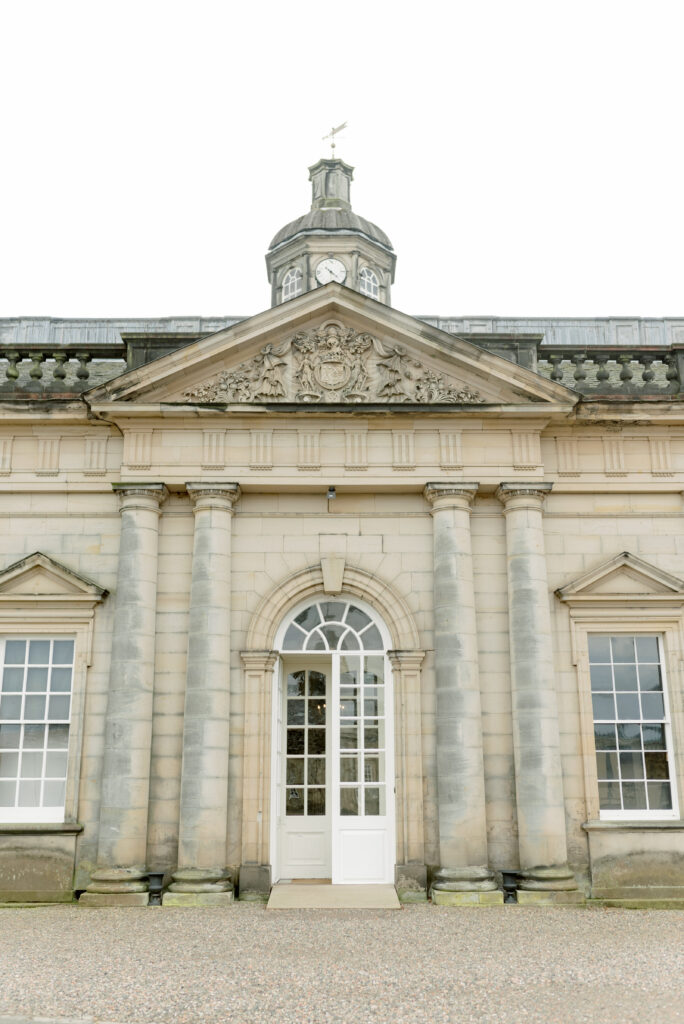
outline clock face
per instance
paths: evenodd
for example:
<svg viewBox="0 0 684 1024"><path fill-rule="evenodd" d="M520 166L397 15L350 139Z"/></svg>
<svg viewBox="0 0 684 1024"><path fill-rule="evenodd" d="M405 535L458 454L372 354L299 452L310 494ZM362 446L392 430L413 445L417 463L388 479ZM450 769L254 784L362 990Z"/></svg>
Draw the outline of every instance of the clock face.
<svg viewBox="0 0 684 1024"><path fill-rule="evenodd" d="M321 284L326 284L332 282L341 283L345 280L347 272L345 266L340 260L333 258L327 258L318 263L315 273L317 281Z"/></svg>

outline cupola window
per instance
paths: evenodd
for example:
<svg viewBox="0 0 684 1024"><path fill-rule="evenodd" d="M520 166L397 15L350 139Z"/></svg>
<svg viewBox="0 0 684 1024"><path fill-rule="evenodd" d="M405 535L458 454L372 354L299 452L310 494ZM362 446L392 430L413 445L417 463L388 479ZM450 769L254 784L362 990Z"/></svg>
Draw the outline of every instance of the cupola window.
<svg viewBox="0 0 684 1024"><path fill-rule="evenodd" d="M303 278L302 271L298 268L290 268L284 276L282 283L282 301L286 301L301 294L303 290Z"/></svg>
<svg viewBox="0 0 684 1024"><path fill-rule="evenodd" d="M380 294L378 277L374 271L367 267L363 267L360 272L360 292L372 298L379 299Z"/></svg>

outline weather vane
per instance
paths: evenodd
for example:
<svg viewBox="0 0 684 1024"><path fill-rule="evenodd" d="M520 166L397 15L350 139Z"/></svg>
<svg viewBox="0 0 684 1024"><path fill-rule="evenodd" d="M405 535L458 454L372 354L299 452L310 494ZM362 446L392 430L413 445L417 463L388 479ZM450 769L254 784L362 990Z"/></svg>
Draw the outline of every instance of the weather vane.
<svg viewBox="0 0 684 1024"><path fill-rule="evenodd" d="M335 149L336 145L335 140L335 136L347 127L347 122L345 122L334 128L333 127L329 134L323 137L323 141L330 139L331 151L331 159L334 159L335 155Z"/></svg>

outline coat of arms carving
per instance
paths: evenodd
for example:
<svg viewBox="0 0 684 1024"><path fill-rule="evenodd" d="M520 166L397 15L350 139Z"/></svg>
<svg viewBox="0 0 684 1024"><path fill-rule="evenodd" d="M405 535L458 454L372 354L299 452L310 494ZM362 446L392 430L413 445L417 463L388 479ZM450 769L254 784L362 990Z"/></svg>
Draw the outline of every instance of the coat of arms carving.
<svg viewBox="0 0 684 1024"><path fill-rule="evenodd" d="M270 403L275 402L320 403L363 403L476 404L484 401L478 392L445 379L443 374L422 364L400 345L387 347L372 335L331 320L312 330L298 332L282 346L265 345L257 355L230 371L223 371L208 381L185 392L185 398L202 403Z"/></svg>

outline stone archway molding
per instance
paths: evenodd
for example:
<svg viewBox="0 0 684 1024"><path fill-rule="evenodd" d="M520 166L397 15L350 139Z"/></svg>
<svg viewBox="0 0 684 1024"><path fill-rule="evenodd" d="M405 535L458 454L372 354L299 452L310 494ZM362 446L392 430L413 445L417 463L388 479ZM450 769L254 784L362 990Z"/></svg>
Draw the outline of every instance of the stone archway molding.
<svg viewBox="0 0 684 1024"><path fill-rule="evenodd" d="M242 862L240 866L240 887L241 899L269 892L271 882L271 741L273 681L278 655L274 649L277 630L292 608L308 598L316 599L323 593L344 593L368 603L382 617L390 635L392 649L388 652L394 673L395 691L396 874L403 887L409 886L412 898L426 898L426 872L424 857L423 786L421 711L421 666L426 652L419 649L419 635L414 618L407 604L388 582L339 558L335 558L334 572L323 562L299 571L284 579L259 604L252 616L246 638L246 647L241 653L244 677L244 690Z"/></svg>
<svg viewBox="0 0 684 1024"><path fill-rule="evenodd" d="M326 591L323 568L318 564L295 573L285 579L268 595L262 600L252 616L246 639L246 651L269 651L273 649L277 630L290 609L308 597L318 596ZM385 580L360 568L345 563L341 590L367 602L380 614L390 632L393 649L419 649L419 635L413 616L405 601Z"/></svg>

